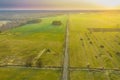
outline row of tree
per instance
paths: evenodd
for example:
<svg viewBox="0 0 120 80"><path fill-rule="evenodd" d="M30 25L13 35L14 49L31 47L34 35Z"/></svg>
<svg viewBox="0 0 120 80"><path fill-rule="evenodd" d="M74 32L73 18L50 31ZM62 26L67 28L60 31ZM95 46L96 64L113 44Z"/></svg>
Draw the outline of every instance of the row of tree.
<svg viewBox="0 0 120 80"><path fill-rule="evenodd" d="M30 20L26 19L20 19L22 20L19 19L17 20L13 20L9 22L5 23L7 24L2 24L0 27L0 32L2 32L6 30L7 30L21 26L27 24L27 22Z"/></svg>

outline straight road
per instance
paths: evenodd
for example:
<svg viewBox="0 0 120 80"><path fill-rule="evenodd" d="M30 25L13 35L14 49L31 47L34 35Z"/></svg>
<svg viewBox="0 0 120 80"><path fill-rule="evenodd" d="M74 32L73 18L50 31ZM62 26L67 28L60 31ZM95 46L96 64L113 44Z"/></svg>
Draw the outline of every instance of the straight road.
<svg viewBox="0 0 120 80"><path fill-rule="evenodd" d="M68 80L69 76L69 56L68 52L69 40L69 15L68 18L66 28L66 34L65 38L66 36L65 43L65 47L64 58L63 69L62 80Z"/></svg>

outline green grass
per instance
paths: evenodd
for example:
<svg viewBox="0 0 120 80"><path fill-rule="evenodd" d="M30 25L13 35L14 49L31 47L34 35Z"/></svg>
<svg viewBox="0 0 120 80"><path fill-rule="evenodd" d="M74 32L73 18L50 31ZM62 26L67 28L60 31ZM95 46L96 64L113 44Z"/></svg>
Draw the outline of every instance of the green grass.
<svg viewBox="0 0 120 80"><path fill-rule="evenodd" d="M65 21L66 23L65 15L63 16L52 17L46 18L42 18L42 21L40 23L32 24L27 24L18 28L11 30L10 31L10 32L17 33L21 34L23 36L24 35L28 35L26 34L30 35L36 33L48 33L46 32L53 33L63 33L64 31ZM55 20L60 20L62 23L62 25L58 26L54 26L52 25L52 21L54 21Z"/></svg>
<svg viewBox="0 0 120 80"><path fill-rule="evenodd" d="M29 69L28 67L28 69L24 68L0 68L0 79L3 80L49 80L47 79L52 80L59 80L60 76L60 71L48 70L33 69Z"/></svg>
<svg viewBox="0 0 120 80"><path fill-rule="evenodd" d="M24 65L27 60L29 60L30 57L31 59L32 60L35 56L39 55L44 48L49 49L50 51L49 53L45 53L39 58L41 58L42 66L61 66L62 64L63 47L64 43L65 30L66 24L66 19L67 19L66 15L61 15L63 16L50 17L46 18L42 18L42 22L41 23L33 24L27 24L23 26L9 30L0 34L0 60L0 64L7 64ZM55 20L59 20L63 23L61 24L63 25L57 26L52 25L52 21L54 21ZM12 63L11 61L12 59Z"/></svg>
<svg viewBox="0 0 120 80"><path fill-rule="evenodd" d="M84 71L80 70L82 71L71 71L70 76L70 80L119 80L120 78L119 74L120 76L120 72L114 71Z"/></svg>

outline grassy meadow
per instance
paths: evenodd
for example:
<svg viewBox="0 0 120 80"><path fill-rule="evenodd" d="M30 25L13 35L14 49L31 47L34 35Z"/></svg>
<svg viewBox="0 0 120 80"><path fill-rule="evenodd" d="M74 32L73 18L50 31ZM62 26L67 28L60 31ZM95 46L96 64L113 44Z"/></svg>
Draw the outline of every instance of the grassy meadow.
<svg viewBox="0 0 120 80"><path fill-rule="evenodd" d="M108 32L110 31L104 32L105 31L97 32L92 32L87 29L90 28L115 28L118 23L119 25L119 21L118 21L120 18L118 16L119 16L120 16L118 13L113 14L105 13L89 13L91 14L86 13L84 14L82 14L70 15L70 49L70 66L73 67L86 67L88 65L92 68L96 67L101 68L99 67L112 68L120 68L119 57L118 59L117 51L119 54L120 44L119 37L119 32Z"/></svg>
<svg viewBox="0 0 120 80"><path fill-rule="evenodd" d="M52 17L42 18L42 21L39 23L32 24L28 24L21 26L20 27L9 30L0 34L0 65L21 65L36 66L33 64L34 58L38 57L37 56L41 57L37 59L39 59L39 66L45 67L50 66L61 66L62 64L63 47L64 43L64 38L66 23L66 15L61 15L63 16L58 16ZM52 25L52 21L56 21L57 20L62 22L62 25L58 26ZM38 55L42 54L41 55L41 56Z"/></svg>
<svg viewBox="0 0 120 80"><path fill-rule="evenodd" d="M21 68L0 68L0 79L5 80L48 80L46 79L53 80L59 80L60 76L60 71L48 70L33 69L31 69L27 68L29 69L25 68L27 69Z"/></svg>
<svg viewBox="0 0 120 80"><path fill-rule="evenodd" d="M118 13L108 13L104 12L102 13L89 13L73 14L69 16L70 32L69 30L70 36L69 48L70 60L70 67L77 67L81 69L84 68L89 68L108 69L120 69L120 54L119 56L120 48L120 34L118 31L114 31L112 32L108 30L109 31L105 31L104 32L104 28L107 29L120 28L119 22L120 18L120 14ZM82 71L76 71L70 72L70 80L119 80L120 78L120 72L111 72L102 70L100 70L104 72L94 71L93 72L81 70ZM102 28L103 30L103 31L95 32L97 31L91 31L88 29L92 29L93 28ZM104 75L109 72L109 76Z"/></svg>

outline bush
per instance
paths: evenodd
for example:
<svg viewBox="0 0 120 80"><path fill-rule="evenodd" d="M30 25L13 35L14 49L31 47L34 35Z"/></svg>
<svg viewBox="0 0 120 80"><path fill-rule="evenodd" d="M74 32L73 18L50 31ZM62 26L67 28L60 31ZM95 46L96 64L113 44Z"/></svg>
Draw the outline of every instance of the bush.
<svg viewBox="0 0 120 80"><path fill-rule="evenodd" d="M57 26L62 24L61 21L54 21L53 20L52 25L57 25Z"/></svg>
<svg viewBox="0 0 120 80"><path fill-rule="evenodd" d="M120 43L117 44L120 45Z"/></svg>
<svg viewBox="0 0 120 80"><path fill-rule="evenodd" d="M31 67L32 66L32 62L34 58L34 56L32 55L30 56L26 59L25 67L26 66L27 67Z"/></svg>
<svg viewBox="0 0 120 80"><path fill-rule="evenodd" d="M42 60L39 58L36 63L37 68L38 67L42 67Z"/></svg>
<svg viewBox="0 0 120 80"><path fill-rule="evenodd" d="M88 42L91 44L92 44L92 41Z"/></svg>
<svg viewBox="0 0 120 80"><path fill-rule="evenodd" d="M120 56L120 52L116 52L116 55Z"/></svg>
<svg viewBox="0 0 120 80"><path fill-rule="evenodd" d="M104 46L102 45L100 45L100 48L104 48Z"/></svg>
<svg viewBox="0 0 120 80"><path fill-rule="evenodd" d="M90 64L89 63L85 66L88 68L90 68Z"/></svg>
<svg viewBox="0 0 120 80"><path fill-rule="evenodd" d="M79 40L84 40L82 38Z"/></svg>

